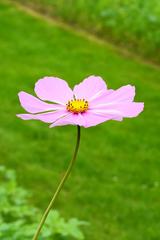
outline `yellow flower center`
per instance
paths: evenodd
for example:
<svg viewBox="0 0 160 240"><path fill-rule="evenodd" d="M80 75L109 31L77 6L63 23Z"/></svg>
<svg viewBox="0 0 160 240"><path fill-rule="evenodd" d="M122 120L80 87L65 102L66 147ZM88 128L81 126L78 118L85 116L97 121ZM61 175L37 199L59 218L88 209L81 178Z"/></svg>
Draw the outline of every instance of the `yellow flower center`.
<svg viewBox="0 0 160 240"><path fill-rule="evenodd" d="M88 101L87 101L84 99L75 99L68 101L68 103L66 105L66 109L71 112L74 113L82 113L86 111L87 109L88 111Z"/></svg>

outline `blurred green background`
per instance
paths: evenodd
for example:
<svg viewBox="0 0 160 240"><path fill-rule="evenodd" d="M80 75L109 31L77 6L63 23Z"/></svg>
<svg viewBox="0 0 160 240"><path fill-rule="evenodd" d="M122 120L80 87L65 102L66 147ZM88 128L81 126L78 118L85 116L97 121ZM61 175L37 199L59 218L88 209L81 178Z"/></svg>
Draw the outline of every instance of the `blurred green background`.
<svg viewBox="0 0 160 240"><path fill-rule="evenodd" d="M109 88L117 88L126 84L134 84L137 90L136 101L145 101L145 111L136 119L126 119L122 122L110 121L93 128L82 129L82 140L76 166L70 178L56 203L56 207L67 218L74 216L90 222L89 226L84 229L86 240L160 240L160 176L159 172L160 160L159 148L160 144L160 83L160 70L157 66L146 64L127 56L123 56L109 44L94 40L86 34L78 33L74 28L70 29L58 23L59 18L77 27L88 29L108 39L121 46L128 48L135 53L140 53L146 61L160 61L159 47L160 39L160 6L158 0L139 1L112 1L108 0L90 1L55 1L48 0L20 1L27 4L27 8L23 9L12 1L0 0L0 77L1 116L0 133L0 163L15 170L18 175L18 182L32 193L31 203L40 208L45 208L70 160L75 142L76 128L72 126L60 127L50 129L43 123L36 121L23 121L16 118L16 114L22 112L17 95L21 89L33 94L34 83L43 76L57 76L68 81L71 87L87 76L92 74L99 75L105 79ZM28 9L33 8L44 13L44 17L38 16ZM58 19L52 21L47 19L47 14Z"/></svg>
<svg viewBox="0 0 160 240"><path fill-rule="evenodd" d="M160 0L88 0L16 0L23 4L31 7L43 13L62 20L71 24L77 27L80 27L105 39L128 49L145 57L146 57L155 62L160 63Z"/></svg>

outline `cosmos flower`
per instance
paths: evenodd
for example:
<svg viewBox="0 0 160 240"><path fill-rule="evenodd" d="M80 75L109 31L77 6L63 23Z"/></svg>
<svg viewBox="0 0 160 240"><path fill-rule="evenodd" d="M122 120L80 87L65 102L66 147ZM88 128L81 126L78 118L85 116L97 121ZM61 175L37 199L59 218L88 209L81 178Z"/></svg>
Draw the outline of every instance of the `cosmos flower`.
<svg viewBox="0 0 160 240"><path fill-rule="evenodd" d="M42 121L50 124L50 127L72 124L70 125L77 125L77 139L73 157L67 169L58 186L58 187L42 217L37 229L32 240L37 240L48 215L65 183L70 174L76 159L80 142L80 127L91 127L106 121L111 120L121 121L125 118L129 118L136 117L139 113L143 111L144 105L143 103L134 102L135 91L135 87L130 85L123 86L117 90L107 89L106 84L101 77L94 76L90 76L82 82L74 87L73 91L64 80L54 77L45 77L39 80L35 85L35 91L37 98L27 93L22 91L18 94L21 105L28 113L26 114L18 114L17 116L24 120L29 120L33 119Z"/></svg>
<svg viewBox="0 0 160 240"><path fill-rule="evenodd" d="M135 91L135 87L130 85L123 86L117 90L107 89L106 84L102 78L97 76L90 76L79 84L75 86L72 90L65 81L56 77L45 77L39 80L35 85L35 91L37 98L27 93L22 91L18 94L21 105L28 113L26 114L18 114L17 116L24 120L29 120L33 119L42 121L48 123L50 123L50 127L60 126L69 124L74 125L82 126L86 128L93 126L109 120L123 121L123 118L129 118L136 117L139 113L143 111L144 103L134 102Z"/></svg>

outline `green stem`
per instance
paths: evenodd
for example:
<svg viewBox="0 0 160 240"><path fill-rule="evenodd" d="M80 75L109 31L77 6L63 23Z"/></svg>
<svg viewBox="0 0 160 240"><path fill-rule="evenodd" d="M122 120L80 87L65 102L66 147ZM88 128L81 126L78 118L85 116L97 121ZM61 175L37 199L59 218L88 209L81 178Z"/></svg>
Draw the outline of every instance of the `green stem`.
<svg viewBox="0 0 160 240"><path fill-rule="evenodd" d="M55 202L67 179L70 174L76 159L79 147L80 141L80 126L77 126L77 140L75 150L73 156L73 157L68 167L68 168L60 182L56 191L54 195L42 217L38 227L34 236L32 240L37 240L44 224L49 213L53 206Z"/></svg>

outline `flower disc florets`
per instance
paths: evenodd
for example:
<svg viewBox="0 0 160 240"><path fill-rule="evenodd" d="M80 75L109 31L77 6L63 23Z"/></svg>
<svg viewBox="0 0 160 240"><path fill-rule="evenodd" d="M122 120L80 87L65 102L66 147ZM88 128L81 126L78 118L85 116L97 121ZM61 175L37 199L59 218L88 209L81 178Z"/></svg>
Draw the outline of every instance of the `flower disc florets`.
<svg viewBox="0 0 160 240"><path fill-rule="evenodd" d="M75 113L82 113L88 110L88 101L87 101L84 99L75 99L68 101L66 109L70 112Z"/></svg>

